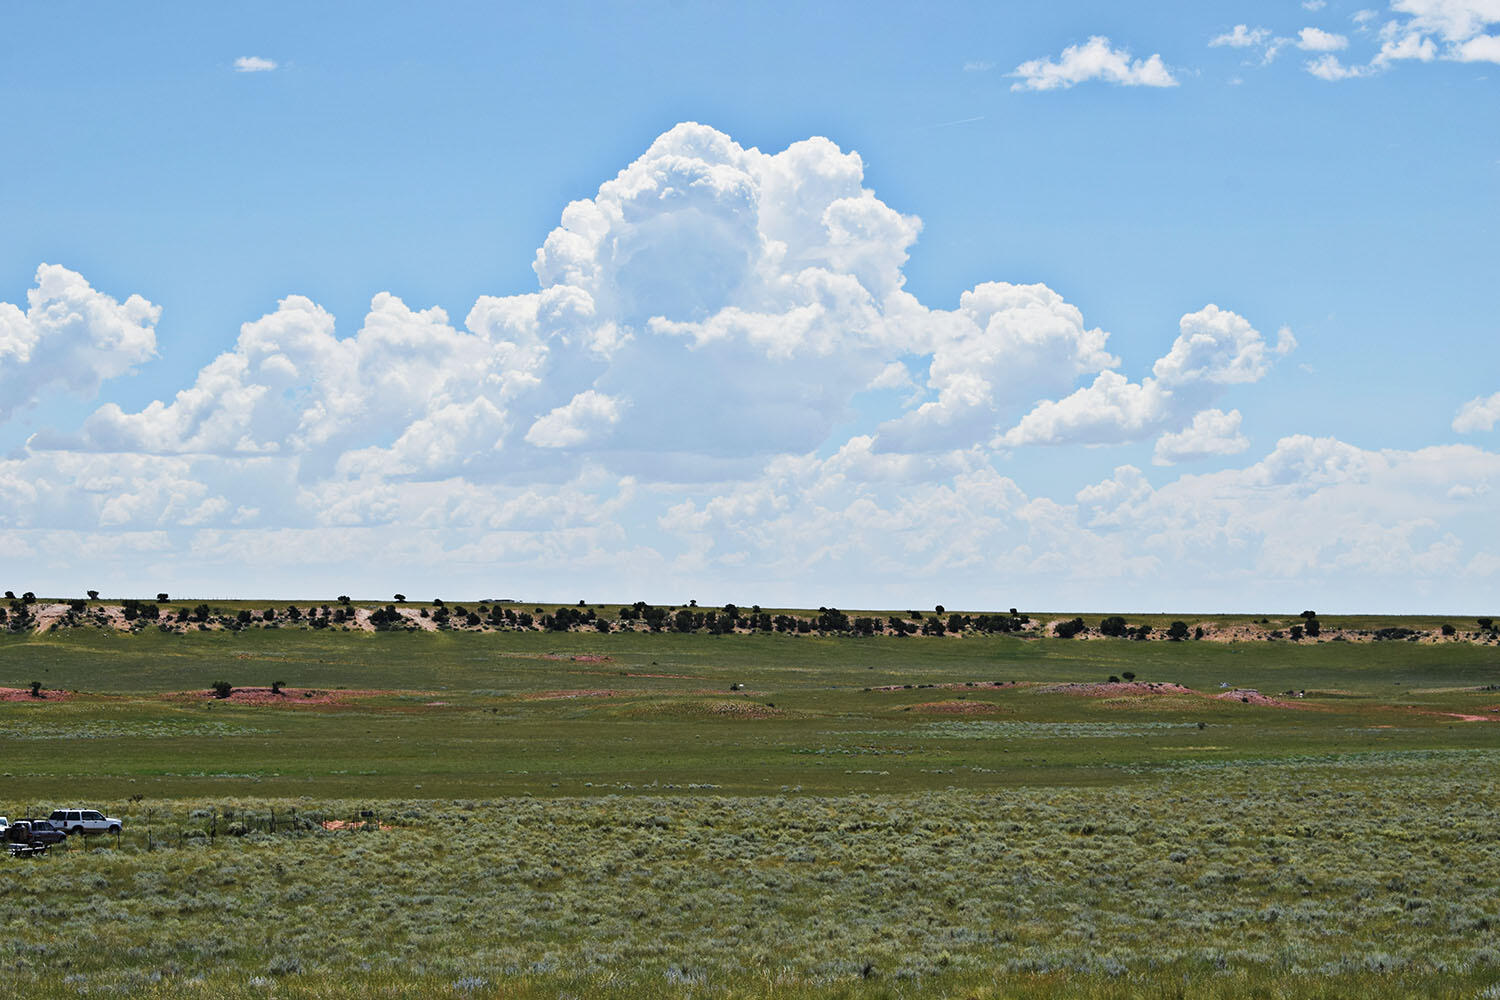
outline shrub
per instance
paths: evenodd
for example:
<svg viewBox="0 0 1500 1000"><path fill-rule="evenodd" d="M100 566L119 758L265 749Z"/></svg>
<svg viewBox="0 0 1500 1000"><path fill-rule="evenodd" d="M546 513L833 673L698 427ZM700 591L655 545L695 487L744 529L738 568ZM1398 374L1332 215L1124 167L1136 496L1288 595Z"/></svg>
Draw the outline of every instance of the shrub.
<svg viewBox="0 0 1500 1000"><path fill-rule="evenodd" d="M1053 628L1054 635L1060 638L1072 638L1087 630L1081 617L1069 620L1056 623Z"/></svg>
<svg viewBox="0 0 1500 1000"><path fill-rule="evenodd" d="M233 692L233 687L228 681L219 680L212 683L212 688L215 698L222 699L226 699L230 697Z"/></svg>
<svg viewBox="0 0 1500 1000"><path fill-rule="evenodd" d="M278 954L271 959L266 970L273 976L283 976L296 974L301 972L301 964L299 959L293 956Z"/></svg>

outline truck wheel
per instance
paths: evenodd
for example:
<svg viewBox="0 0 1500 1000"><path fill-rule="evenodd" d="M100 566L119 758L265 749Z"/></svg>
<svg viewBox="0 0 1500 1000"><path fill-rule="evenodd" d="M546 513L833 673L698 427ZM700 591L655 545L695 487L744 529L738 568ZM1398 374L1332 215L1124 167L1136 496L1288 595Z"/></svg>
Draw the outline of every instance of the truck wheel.
<svg viewBox="0 0 1500 1000"><path fill-rule="evenodd" d="M80 826L76 826L67 832L71 835L77 836L83 833L83 828Z"/></svg>
<svg viewBox="0 0 1500 1000"><path fill-rule="evenodd" d="M109 827L109 833L118 835L121 831L121 827L117 824L114 824Z"/></svg>

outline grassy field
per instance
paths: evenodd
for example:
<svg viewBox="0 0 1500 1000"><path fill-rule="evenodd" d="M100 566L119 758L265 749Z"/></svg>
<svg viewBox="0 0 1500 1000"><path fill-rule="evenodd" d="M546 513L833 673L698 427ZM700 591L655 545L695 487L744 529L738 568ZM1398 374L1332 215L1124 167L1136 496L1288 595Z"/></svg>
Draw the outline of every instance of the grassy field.
<svg viewBox="0 0 1500 1000"><path fill-rule="evenodd" d="M1500 798L1499 651L1492 645L1087 642L999 636L911 640L772 635L246 631L173 634L79 630L0 639L0 688L41 683L50 696L0 702L0 811L13 817L71 804L108 808L128 829L34 859L1 859L0 963L15 996L88 991L137 995L642 996L1500 996ZM219 679L241 688L286 684L284 697L214 699L206 690Z"/></svg>

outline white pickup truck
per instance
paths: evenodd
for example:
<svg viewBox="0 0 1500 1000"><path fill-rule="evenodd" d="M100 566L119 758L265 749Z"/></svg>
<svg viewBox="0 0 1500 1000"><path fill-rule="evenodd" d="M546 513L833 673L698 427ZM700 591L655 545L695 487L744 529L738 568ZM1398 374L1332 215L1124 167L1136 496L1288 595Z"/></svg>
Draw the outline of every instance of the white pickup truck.
<svg viewBox="0 0 1500 1000"><path fill-rule="evenodd" d="M70 835L105 833L119 833L123 822L117 818L108 817L99 811L86 809L59 809L53 811L48 818L53 824Z"/></svg>

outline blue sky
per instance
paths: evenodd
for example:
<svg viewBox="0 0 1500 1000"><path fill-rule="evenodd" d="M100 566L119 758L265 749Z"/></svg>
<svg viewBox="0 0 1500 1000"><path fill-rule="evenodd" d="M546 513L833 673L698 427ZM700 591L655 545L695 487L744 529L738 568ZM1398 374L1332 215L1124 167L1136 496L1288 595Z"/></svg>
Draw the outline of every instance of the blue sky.
<svg viewBox="0 0 1500 1000"><path fill-rule="evenodd" d="M16 4L0 45L0 104L11 127L0 169L0 326L0 532L7 588L300 596L361 590L552 598L1108 608L1490 610L1500 581L1497 320L1500 292L1500 7L1492 0L1406 0L1369 5L1263 4L880 5L562 4L210 8Z"/></svg>

